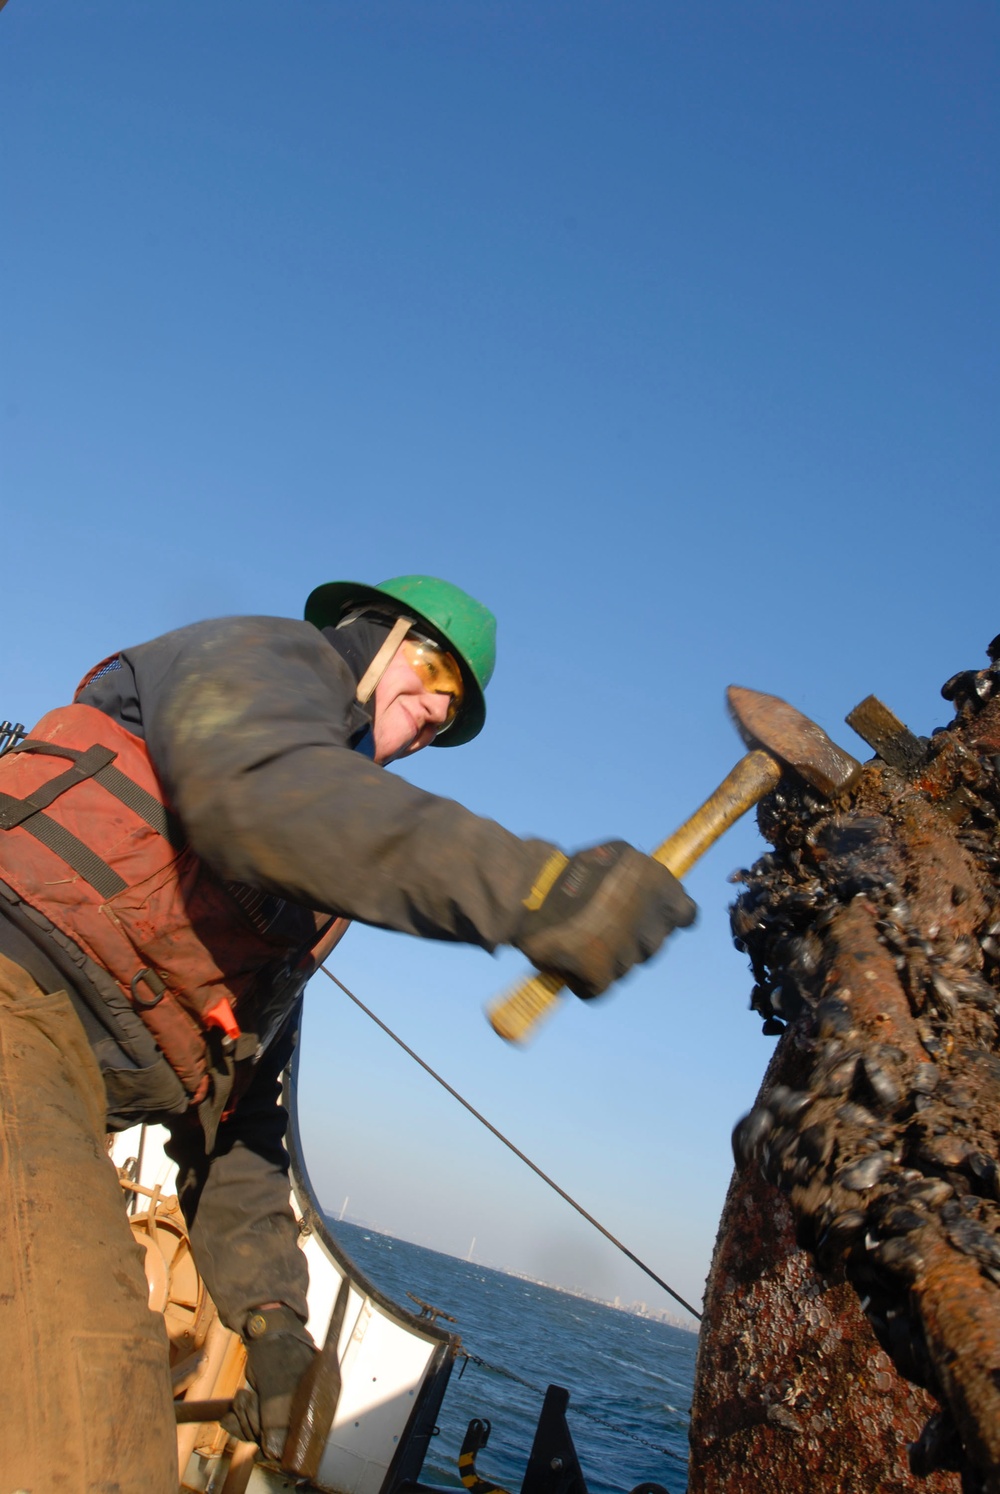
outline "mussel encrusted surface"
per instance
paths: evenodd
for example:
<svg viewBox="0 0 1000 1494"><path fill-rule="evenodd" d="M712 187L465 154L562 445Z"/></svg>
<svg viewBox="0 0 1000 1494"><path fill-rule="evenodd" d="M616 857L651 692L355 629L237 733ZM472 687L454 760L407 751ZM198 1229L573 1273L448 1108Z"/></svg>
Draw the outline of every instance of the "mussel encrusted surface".
<svg viewBox="0 0 1000 1494"><path fill-rule="evenodd" d="M849 796L832 805L787 781L760 806L760 829L774 848L738 879L746 885L732 910L733 937L749 957L756 984L751 999L768 1032L782 1034L756 1104L734 1131L736 1165L709 1279L692 1418L691 1494L856 1490L1000 1492L1000 664L999 638L990 647L990 668L957 675L943 688L957 715L904 771L873 758Z"/></svg>

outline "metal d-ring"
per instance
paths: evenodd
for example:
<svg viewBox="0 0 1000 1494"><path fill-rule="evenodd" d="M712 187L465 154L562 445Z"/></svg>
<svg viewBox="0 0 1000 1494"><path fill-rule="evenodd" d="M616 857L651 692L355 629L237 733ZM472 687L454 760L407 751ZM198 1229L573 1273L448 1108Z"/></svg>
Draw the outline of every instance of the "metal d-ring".
<svg viewBox="0 0 1000 1494"><path fill-rule="evenodd" d="M156 971L148 967L144 967L133 976L130 983L131 994L134 1005L141 1011L151 1010L157 1006L166 993L166 987L160 979ZM143 980L153 993L153 999L149 1001L141 999L137 992L137 984ZM159 990L155 989L158 984Z"/></svg>

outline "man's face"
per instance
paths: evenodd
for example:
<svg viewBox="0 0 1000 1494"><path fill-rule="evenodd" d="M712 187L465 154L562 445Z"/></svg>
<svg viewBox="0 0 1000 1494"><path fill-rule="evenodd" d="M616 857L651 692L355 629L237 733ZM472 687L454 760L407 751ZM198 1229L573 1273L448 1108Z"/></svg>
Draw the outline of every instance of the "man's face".
<svg viewBox="0 0 1000 1494"><path fill-rule="evenodd" d="M446 722L451 708L451 695L431 689L408 660L408 644L404 641L385 671L375 690L375 713L373 729L376 764L384 765L414 753L429 745Z"/></svg>

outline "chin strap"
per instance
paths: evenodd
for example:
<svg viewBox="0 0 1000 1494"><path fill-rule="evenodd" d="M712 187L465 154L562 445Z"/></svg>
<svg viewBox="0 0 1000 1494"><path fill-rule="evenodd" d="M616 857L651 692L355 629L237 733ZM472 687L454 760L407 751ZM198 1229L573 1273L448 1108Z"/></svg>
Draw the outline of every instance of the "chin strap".
<svg viewBox="0 0 1000 1494"><path fill-rule="evenodd" d="M356 687L356 700L363 705L368 702L406 635L414 625L414 619L401 615L396 621Z"/></svg>

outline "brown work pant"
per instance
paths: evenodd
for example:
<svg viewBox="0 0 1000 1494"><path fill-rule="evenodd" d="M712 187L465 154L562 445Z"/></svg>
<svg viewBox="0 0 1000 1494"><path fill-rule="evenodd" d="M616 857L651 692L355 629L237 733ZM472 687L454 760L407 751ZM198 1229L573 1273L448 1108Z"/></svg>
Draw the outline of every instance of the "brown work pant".
<svg viewBox="0 0 1000 1494"><path fill-rule="evenodd" d="M128 1226L121 1189L105 1146L105 1101L102 1079L78 1018L64 992L46 995L22 968L0 957L0 1494L178 1494L177 1453L165 1330L161 1316L150 1311L141 1254Z"/></svg>

